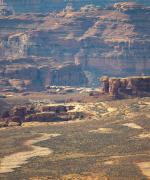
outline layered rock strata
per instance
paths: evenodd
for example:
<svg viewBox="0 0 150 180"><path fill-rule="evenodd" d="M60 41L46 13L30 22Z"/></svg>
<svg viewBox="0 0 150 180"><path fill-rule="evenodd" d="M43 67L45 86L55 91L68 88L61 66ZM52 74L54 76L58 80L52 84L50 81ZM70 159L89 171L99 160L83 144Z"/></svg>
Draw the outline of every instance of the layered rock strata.
<svg viewBox="0 0 150 180"><path fill-rule="evenodd" d="M17 122L19 126L21 126L23 122L30 122L34 121L43 122L52 122L63 121L67 121L72 120L78 118L83 118L84 114L83 112L70 111L76 107L72 106L56 105L50 105L38 107L36 107L29 105L31 106L16 106L9 110L3 112L1 116L0 115L0 120L4 122L4 126L8 126L10 122Z"/></svg>
<svg viewBox="0 0 150 180"><path fill-rule="evenodd" d="M52 11L59 11L66 7L66 5L71 6L76 9L80 9L80 7L87 5L91 5L92 2L95 5L105 7L106 5L118 2L124 2L124 0L89 0L83 1L85 0L73 0L69 1L65 0L2 0L4 1L8 3L8 4L14 8L17 13L23 13L21 12L27 13L31 12L42 13ZM143 3L147 5L150 5L150 2L147 0L133 0L138 3Z"/></svg>
<svg viewBox="0 0 150 180"><path fill-rule="evenodd" d="M101 79L100 79L102 83L102 89L104 93L108 93L112 96L117 97L123 93L125 94L132 95L137 95L137 96L143 92L147 92L150 93L150 76L141 76L137 77L133 77L121 78L117 78L101 77Z"/></svg>
<svg viewBox="0 0 150 180"><path fill-rule="evenodd" d="M9 85L20 84L17 86L29 89L34 86L38 89L43 89L45 83L56 85L85 85L87 81L84 73L85 71L90 83L93 85L93 79L97 79L100 75L118 76L141 75L141 74L148 75L150 74L150 42L150 33L149 29L150 25L150 7L129 2L127 3L118 3L105 8L93 6L85 6L76 9L69 7L63 10L56 12L38 14L28 13L24 14L22 13L18 15L14 13L8 16L0 15L0 79L5 81L9 80ZM76 64L74 65L65 65L66 61L69 64ZM11 1L7 1L8 5ZM31 83L27 81L31 79ZM18 1L12 1L15 3Z"/></svg>
<svg viewBox="0 0 150 180"><path fill-rule="evenodd" d="M28 90L32 90L36 91L45 89L47 86L51 85L55 85L62 86L60 85L69 86L75 86L86 85L87 83L87 79L85 75L80 66L79 66L72 64L63 64L65 65L60 64L55 66L50 65L46 65L28 64L17 64L9 63L9 64L1 68L2 74L2 78L0 82L2 83L0 87L0 91L6 91L8 88L8 92L10 90L20 92Z"/></svg>

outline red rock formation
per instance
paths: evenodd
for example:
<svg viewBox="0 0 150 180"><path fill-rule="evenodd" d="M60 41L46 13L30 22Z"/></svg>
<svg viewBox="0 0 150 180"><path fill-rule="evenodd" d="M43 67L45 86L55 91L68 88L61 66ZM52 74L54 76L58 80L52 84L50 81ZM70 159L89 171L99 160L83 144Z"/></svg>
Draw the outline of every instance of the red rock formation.
<svg viewBox="0 0 150 180"><path fill-rule="evenodd" d="M109 93L111 96L118 97L119 93L119 89L121 85L120 80L121 79L113 78L111 79L109 79Z"/></svg>
<svg viewBox="0 0 150 180"><path fill-rule="evenodd" d="M108 93L109 91L109 77L108 76L104 76L100 78L100 80L102 84L101 83L102 89L102 90L104 93Z"/></svg>
<svg viewBox="0 0 150 180"><path fill-rule="evenodd" d="M109 88L109 92L107 91L103 91L106 93L108 92L111 96L116 97L117 97L122 93L126 94L135 95L137 96L143 92L150 92L150 77L148 76L139 76L135 77L119 78L108 78L102 77L101 80L104 84L105 87L107 85ZM103 86L102 88L104 89Z"/></svg>
<svg viewBox="0 0 150 180"><path fill-rule="evenodd" d="M98 8L94 6L87 6L77 10L66 10L55 13L43 14L27 14L13 15L6 17L0 15L0 63L4 65L0 70L0 77L5 77L15 79L31 80L31 87L35 86L38 90L46 84L67 85L84 85L86 80L85 76L82 70L90 71L93 75L99 76L99 74L104 74L116 76L122 76L149 74L150 64L150 42L150 33L149 29L150 25L150 8L145 6L138 5L134 3L120 3L108 8ZM72 68L72 65L64 65L65 62L76 63L77 67ZM78 65L82 66L81 70ZM37 78L38 77L39 81L37 84ZM59 68L60 64L63 67ZM48 73L52 78L50 79Z"/></svg>
<svg viewBox="0 0 150 180"><path fill-rule="evenodd" d="M25 62L25 64L22 64L20 59L20 65L17 61L17 63L8 61L10 63L6 66L8 68L2 67L3 71L2 78L0 81L3 83L3 87L1 88L0 89L2 91L11 87L15 89L20 92L20 91L33 90L40 90L45 89L46 86L53 85L75 86L86 85L87 83L87 79L85 75L80 66L78 66L72 63L64 64L65 65L58 63L60 64L51 61L50 63L45 61L44 65L42 65L43 61L38 64L38 62L33 62L32 58L31 60L31 64ZM40 60L37 61L42 61L42 59Z"/></svg>
<svg viewBox="0 0 150 180"><path fill-rule="evenodd" d="M73 106L55 105L51 105L37 106L36 108L30 105L26 106L16 106L11 109L7 110L6 110L1 114L0 115L0 120L1 120L5 123L4 126L8 126L10 122L17 122L19 126L21 126L23 122L39 121L44 122L52 122L72 120L78 118L83 118L84 114L81 112L72 112L68 111L71 110L75 107Z"/></svg>

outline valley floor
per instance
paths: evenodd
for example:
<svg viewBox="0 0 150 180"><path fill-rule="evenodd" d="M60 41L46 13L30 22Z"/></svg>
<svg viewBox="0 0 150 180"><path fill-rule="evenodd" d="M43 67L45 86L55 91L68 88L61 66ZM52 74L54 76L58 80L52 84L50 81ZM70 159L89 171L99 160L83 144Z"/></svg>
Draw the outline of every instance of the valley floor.
<svg viewBox="0 0 150 180"><path fill-rule="evenodd" d="M78 119L74 121L53 123L47 122L36 122L24 123L22 127L18 127L14 126L0 129L0 179L22 180L49 180L47 179L62 180L91 180L142 180L150 178L150 145L149 141L150 137L150 98L137 98L133 99L98 102L90 102L84 103L78 102L70 103L76 106L76 111L84 111L89 115L84 119Z"/></svg>

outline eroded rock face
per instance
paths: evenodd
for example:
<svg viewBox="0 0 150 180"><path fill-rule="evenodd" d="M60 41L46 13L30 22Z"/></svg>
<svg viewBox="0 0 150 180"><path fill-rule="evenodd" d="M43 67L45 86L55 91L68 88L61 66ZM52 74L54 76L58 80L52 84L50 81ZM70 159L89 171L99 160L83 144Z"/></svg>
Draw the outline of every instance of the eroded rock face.
<svg viewBox="0 0 150 180"><path fill-rule="evenodd" d="M19 126L21 126L25 119L25 117L27 113L27 108L24 106L17 106L19 107L15 107L10 110L8 110L4 112L3 113L0 118L1 119L3 120L5 124L4 125L4 126L8 126L11 121L13 122L17 122Z"/></svg>
<svg viewBox="0 0 150 180"><path fill-rule="evenodd" d="M100 78L102 89L102 90L104 93L108 93L109 91L109 77L108 76L104 76Z"/></svg>
<svg viewBox="0 0 150 180"><path fill-rule="evenodd" d="M81 85L85 85L87 84L87 80L80 66L72 65L66 65L68 66L63 66L59 68L56 70L52 71L52 76L50 84L59 85L72 86L76 85L77 86Z"/></svg>
<svg viewBox="0 0 150 180"><path fill-rule="evenodd" d="M42 108L42 112L53 112L58 113L63 112L67 112L67 107L65 106L43 106Z"/></svg>
<svg viewBox="0 0 150 180"><path fill-rule="evenodd" d="M5 1L0 1L0 15L5 16L9 16L13 14L13 9L11 9Z"/></svg>
<svg viewBox="0 0 150 180"><path fill-rule="evenodd" d="M148 75L150 67L150 33L149 29L150 25L150 8L145 6L132 3L118 3L106 8L91 6L86 6L76 9L69 7L62 11L47 13L49 14L14 14L8 17L0 16L0 61L1 65L0 70L0 77L4 78L21 80L30 80L30 84L24 86L28 89L32 89L33 86L40 90L47 85L85 85L87 82L85 75L83 71L90 72L92 77L94 76L98 77L103 74L117 76L141 75L142 74ZM17 8L21 7L21 3L30 4L30 1L19 1ZM14 0L13 2L7 1L8 5L12 4L16 6L18 2ZM68 65L65 65L66 61Z"/></svg>
<svg viewBox="0 0 150 180"><path fill-rule="evenodd" d="M121 85L120 80L120 79L115 78L117 79L113 78L111 79L109 79L109 93L112 97L113 96L117 97L119 94L119 89Z"/></svg>
<svg viewBox="0 0 150 180"><path fill-rule="evenodd" d="M8 4L14 8L17 13L26 12L35 12L42 13L51 11L56 10L54 11L59 11L66 7L66 5L71 1L59 0L24 0L5 0ZM100 0L102 1L96 0L92 0L92 2L94 5L103 6L103 7L109 4L109 3L124 2L124 0ZM83 6L87 5L88 3L89 5L91 4L91 0L87 0L85 1L81 0L77 1L76 0L72 0L71 3L73 7L73 8L78 9ZM135 0L135 2L142 3L147 4L145 5L150 5L149 1L145 0Z"/></svg>
<svg viewBox="0 0 150 180"><path fill-rule="evenodd" d="M111 96L118 97L121 93L133 95L137 95L137 96L143 92L150 92L150 77L148 76L138 76L140 77L135 77L119 78L108 78L107 76L107 79L104 77L101 78L102 83L103 82L105 88L106 84L108 88L109 86L109 92L107 91L102 87L102 88L105 93L109 93Z"/></svg>
<svg viewBox="0 0 150 180"><path fill-rule="evenodd" d="M37 90L35 91L46 89L44 88L50 85L76 86L85 85L86 85L88 81L83 71L82 70L81 66L73 64L66 64L64 65L60 64L56 64L56 66L48 65L43 65L45 66L35 64L35 62L32 64L26 64L28 63L22 64L11 62L9 62L9 64L3 67L2 66L3 71L3 75L1 81L4 85L0 88L1 92L2 90L5 91L5 90L10 88L15 89L20 92L28 90Z"/></svg>
<svg viewBox="0 0 150 180"><path fill-rule="evenodd" d="M72 106L58 105L42 105L37 106L30 105L26 106L16 106L11 109L7 110L6 110L1 114L0 115L0 121L2 121L4 122L4 126L9 126L10 122L17 122L20 127L24 122L31 122L35 121L40 122L51 122L66 121L73 120L78 118L82 119L83 118L85 114L83 112L71 111L72 110L76 107Z"/></svg>

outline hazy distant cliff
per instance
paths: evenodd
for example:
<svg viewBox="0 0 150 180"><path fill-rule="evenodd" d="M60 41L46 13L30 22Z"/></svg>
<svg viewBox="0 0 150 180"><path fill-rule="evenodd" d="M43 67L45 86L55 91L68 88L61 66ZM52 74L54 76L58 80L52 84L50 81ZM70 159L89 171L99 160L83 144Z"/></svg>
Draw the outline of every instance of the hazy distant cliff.
<svg viewBox="0 0 150 180"><path fill-rule="evenodd" d="M29 64L38 70L40 66L50 66L55 69L59 65L66 63L70 64L74 63L75 70L79 65L80 69L74 71L74 75L80 74L82 80L77 83L76 79L66 78L70 85L79 85L86 84L85 71L88 78L105 74L118 76L133 75L149 74L150 64L150 14L150 7L132 3L118 3L120 4L115 4L106 8L100 8L93 5L81 7L79 10L75 10L72 6L67 6L67 8L58 12L54 12L47 14L25 14L5 16L0 16L0 51L1 67L0 71L1 77L5 77L5 73L9 67L11 70L10 62L21 65L24 64ZM11 78L19 79L21 77L16 75L15 76L11 76ZM14 0L13 3L22 3L23 1ZM55 84L61 84L60 81L51 81ZM29 1L24 1L25 4L31 2ZM70 69L69 73L74 70ZM62 78L63 82L67 81ZM44 80L40 79L43 83ZM22 7L19 4L18 7Z"/></svg>
<svg viewBox="0 0 150 180"><path fill-rule="evenodd" d="M6 2L12 7L13 7L15 11L20 13L23 12L38 12L45 13L51 11L59 11L66 7L67 4L72 4L72 5L75 9L79 9L79 8L88 4L93 4L95 5L104 7L117 2L124 2L124 0L70 0L72 1L68 0L3 0ZM139 3L143 3L146 5L150 5L150 2L147 0L135 0L135 2Z"/></svg>

